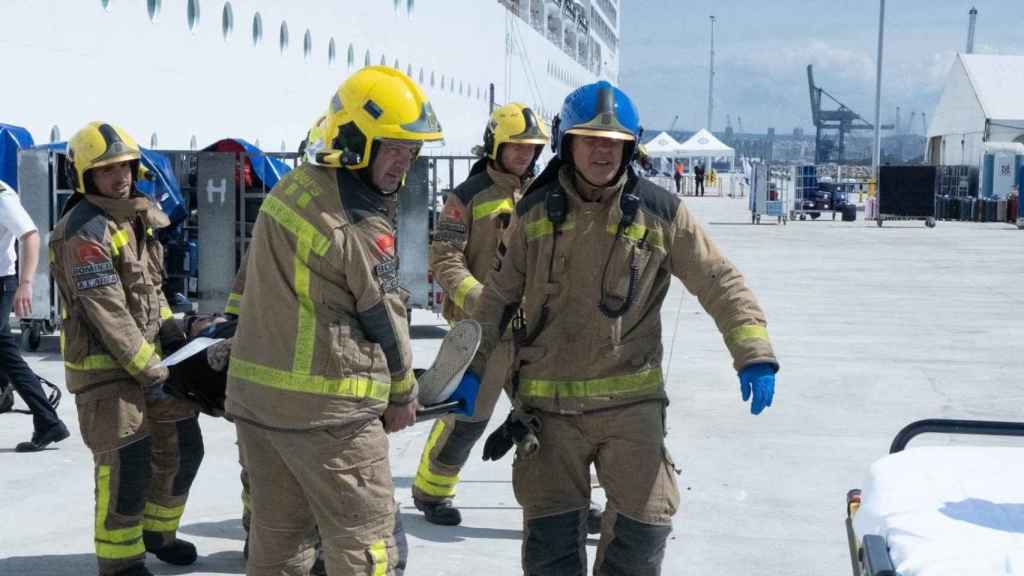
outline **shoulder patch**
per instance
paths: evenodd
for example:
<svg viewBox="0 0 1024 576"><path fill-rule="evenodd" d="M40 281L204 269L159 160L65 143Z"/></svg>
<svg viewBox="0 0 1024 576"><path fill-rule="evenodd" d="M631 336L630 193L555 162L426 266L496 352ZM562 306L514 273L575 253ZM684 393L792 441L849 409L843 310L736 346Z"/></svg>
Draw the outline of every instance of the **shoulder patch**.
<svg viewBox="0 0 1024 576"><path fill-rule="evenodd" d="M65 229L65 237L69 238L77 235L97 241L102 243L106 231L107 223L106 214L99 208L90 202L86 201L79 201L68 214Z"/></svg>
<svg viewBox="0 0 1024 576"><path fill-rule="evenodd" d="M667 222L672 222L676 216L681 200L668 191L656 185L645 179L641 178L636 183L634 191L641 199L641 208L651 215Z"/></svg>
<svg viewBox="0 0 1024 576"><path fill-rule="evenodd" d="M468 206L475 196L492 185L493 181L485 171L470 177L455 188L452 191L464 205Z"/></svg>

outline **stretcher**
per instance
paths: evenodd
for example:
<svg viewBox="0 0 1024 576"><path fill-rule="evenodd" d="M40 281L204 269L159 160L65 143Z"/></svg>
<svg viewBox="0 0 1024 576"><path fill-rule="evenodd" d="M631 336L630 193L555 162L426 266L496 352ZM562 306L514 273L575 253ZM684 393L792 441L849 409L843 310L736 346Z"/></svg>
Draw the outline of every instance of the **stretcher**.
<svg viewBox="0 0 1024 576"><path fill-rule="evenodd" d="M961 445L928 446L903 450L911 439L925 433L1024 437L1024 423L963 420L922 420L906 426L894 439L889 454L871 465L864 489L848 491L846 528L853 576L1001 576L1024 575L1024 443L1009 446Z"/></svg>

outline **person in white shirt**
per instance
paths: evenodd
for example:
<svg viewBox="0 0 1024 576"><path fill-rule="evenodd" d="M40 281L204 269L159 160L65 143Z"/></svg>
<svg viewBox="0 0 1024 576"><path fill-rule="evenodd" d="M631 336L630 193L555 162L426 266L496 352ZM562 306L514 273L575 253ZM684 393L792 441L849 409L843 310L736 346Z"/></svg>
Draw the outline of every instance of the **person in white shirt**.
<svg viewBox="0 0 1024 576"><path fill-rule="evenodd" d="M22 206L16 191L0 180L0 398L9 395L9 387L17 392L28 407L33 417L34 431L30 441L19 443L15 449L19 452L33 452L43 450L49 445L67 438L69 431L47 399L38 377L29 367L20 354L17 340L11 333L9 324L12 310L19 317L24 317L32 313L33 281L40 251L40 235L35 225ZM15 244L18 240L20 249L21 275L17 276Z"/></svg>

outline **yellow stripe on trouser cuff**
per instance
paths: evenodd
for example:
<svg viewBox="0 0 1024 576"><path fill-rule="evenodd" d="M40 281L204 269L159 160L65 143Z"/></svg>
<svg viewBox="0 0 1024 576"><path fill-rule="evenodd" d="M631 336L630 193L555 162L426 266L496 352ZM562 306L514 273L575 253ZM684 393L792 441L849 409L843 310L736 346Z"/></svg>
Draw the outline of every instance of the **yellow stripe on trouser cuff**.
<svg viewBox="0 0 1024 576"><path fill-rule="evenodd" d="M96 477L95 548L97 557L101 559L114 560L125 559L145 555L145 548L142 539L143 528L141 524L127 528L115 529L106 529L106 522L111 496L110 491L111 469L109 465L97 466Z"/></svg>
<svg viewBox="0 0 1024 576"><path fill-rule="evenodd" d="M474 276L469 275L460 282L453 297L454 302L460 309L464 309L465 299L469 292L481 284Z"/></svg>
<svg viewBox="0 0 1024 576"><path fill-rule="evenodd" d="M500 214L504 213L511 214L513 210L513 203L511 199L507 198L482 203L473 207L473 216L474 220L482 219L496 214Z"/></svg>
<svg viewBox="0 0 1024 576"><path fill-rule="evenodd" d="M167 507L161 506L147 501L145 506L143 524L144 531L161 532L172 532L177 530L181 516L182 516L185 506Z"/></svg>
<svg viewBox="0 0 1024 576"><path fill-rule="evenodd" d="M129 373L134 375L144 370L149 362L155 354L155 350L153 346L147 342L143 342L134 356L130 359L129 364L126 368Z"/></svg>
<svg viewBox="0 0 1024 576"><path fill-rule="evenodd" d="M373 561L373 576L385 576L388 572L388 564L387 541L381 540L371 545L369 551Z"/></svg>
<svg viewBox="0 0 1024 576"><path fill-rule="evenodd" d="M397 379L392 379L390 393L393 396L406 394L411 391L416 382L414 374L412 370L409 370L404 377Z"/></svg>
<svg viewBox="0 0 1024 576"><path fill-rule="evenodd" d="M260 365L234 357L229 364L229 375L233 377L280 390L303 392L324 395L357 398L370 398L384 402L388 400L392 383L379 382L363 377L329 378L319 375L299 374Z"/></svg>
<svg viewBox="0 0 1024 576"><path fill-rule="evenodd" d="M233 292L229 294L227 302L225 309L225 313L239 315L240 309L242 295L237 293Z"/></svg>
<svg viewBox="0 0 1024 576"><path fill-rule="evenodd" d="M636 393L656 390L662 381L662 375L660 369L653 369L633 374L586 380L564 381L532 379L522 379L520 383L519 394L543 398L570 397L581 398L630 393Z"/></svg>
<svg viewBox="0 0 1024 576"><path fill-rule="evenodd" d="M121 248L127 245L129 241L128 235L126 230L118 230L117 232L111 235L111 247L113 255L117 256L120 254Z"/></svg>
<svg viewBox="0 0 1024 576"><path fill-rule="evenodd" d="M766 327L759 325L743 325L729 331L725 338L726 344L732 346L750 340L769 340Z"/></svg>
<svg viewBox="0 0 1024 576"><path fill-rule="evenodd" d="M435 473L430 470L430 454L435 448L445 428L446 424L444 420L436 420L423 451L414 486L425 494L441 498L446 498L454 496L459 475L443 475Z"/></svg>

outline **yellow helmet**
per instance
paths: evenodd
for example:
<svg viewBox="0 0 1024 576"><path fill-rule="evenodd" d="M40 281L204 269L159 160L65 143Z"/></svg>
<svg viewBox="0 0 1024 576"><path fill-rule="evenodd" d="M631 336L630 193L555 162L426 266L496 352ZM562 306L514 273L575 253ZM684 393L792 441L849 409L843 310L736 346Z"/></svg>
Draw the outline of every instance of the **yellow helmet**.
<svg viewBox="0 0 1024 576"><path fill-rule="evenodd" d="M88 171L99 167L126 161L136 162L134 173L138 171L138 165L141 155L140 147L124 130L109 123L96 121L88 124L73 135L68 144L68 154L71 165L70 175L74 189L78 192L85 193L85 176ZM140 175L135 173L136 179Z"/></svg>
<svg viewBox="0 0 1024 576"><path fill-rule="evenodd" d="M411 142L434 142L443 140L441 127L427 98L417 84L401 71L385 66L372 66L360 70L344 81L331 99L325 119L320 125L318 141L310 140L307 147L307 154L313 163L326 166L343 166L351 170L363 169L370 164L374 143L384 140L395 140Z"/></svg>
<svg viewBox="0 0 1024 576"><path fill-rule="evenodd" d="M499 147L505 143L516 143L533 144L543 146L549 142L549 134L543 121L530 108L523 104L512 102L495 109L492 113L484 134L484 154L492 160L498 161Z"/></svg>

